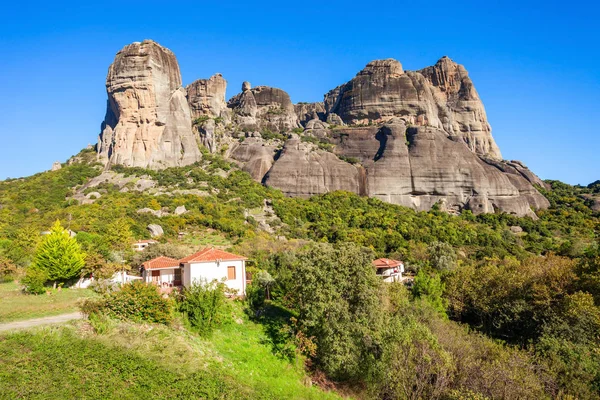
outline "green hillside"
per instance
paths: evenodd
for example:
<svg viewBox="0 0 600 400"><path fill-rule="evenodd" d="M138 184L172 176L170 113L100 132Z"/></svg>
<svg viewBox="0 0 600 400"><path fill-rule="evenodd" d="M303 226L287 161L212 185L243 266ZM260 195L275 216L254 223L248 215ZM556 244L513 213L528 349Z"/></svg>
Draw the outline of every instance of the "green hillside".
<svg viewBox="0 0 600 400"><path fill-rule="evenodd" d="M126 397L168 398L167 387L181 397L228 398L318 398L329 395L308 385L309 380L359 398L515 399L565 398L600 399L600 214L597 210L598 184L582 187L549 180L541 191L551 202L549 210L537 210L537 220L500 213L450 215L437 209L423 213L342 191L305 199L287 198L280 192L263 186L219 156L205 153L203 161L191 166L158 171L118 167L105 172L95 162L95 154L86 149L58 171L0 182L0 277L5 281L21 280L31 270L42 235L57 220L73 232L87 259L82 273L106 276L116 269L136 269L142 259L129 248L134 240L149 238L148 224L159 224L164 230L160 245L147 253L190 251L211 243L250 257L249 269L257 278L249 290L248 301L235 307L244 324L221 325L210 339L201 339L177 324L164 327L117 323L104 333L89 332L85 324L56 330L5 335L0 340L3 379L15 382L6 387L12 397L78 397L90 382L82 373L87 367L96 378L88 396L98 398L120 392ZM382 285L369 262L378 256L403 260L413 285ZM62 365L73 365L74 370L61 376ZM186 213L174 213L178 206L185 206ZM169 352L163 343L177 343Z"/></svg>

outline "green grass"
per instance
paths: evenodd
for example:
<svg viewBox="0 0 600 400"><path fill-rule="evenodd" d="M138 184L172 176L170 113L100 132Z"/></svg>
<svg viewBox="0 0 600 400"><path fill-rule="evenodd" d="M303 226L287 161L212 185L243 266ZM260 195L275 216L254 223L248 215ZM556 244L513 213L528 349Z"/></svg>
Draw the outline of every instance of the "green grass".
<svg viewBox="0 0 600 400"><path fill-rule="evenodd" d="M196 247L209 246L223 246L227 247L231 246L231 241L222 234L218 232L205 231L207 232L196 233L185 236L183 243L191 245Z"/></svg>
<svg viewBox="0 0 600 400"><path fill-rule="evenodd" d="M131 399L196 398L207 399L337 399L337 394L325 392L315 386L309 387L302 384L309 381L301 366L284 361L273 354L269 346L263 343L264 335L261 327L242 316L240 305L234 307L237 321L215 332L211 339L202 339L179 327L172 328L154 325L145 325L112 321L102 323L102 334L97 334L88 322L80 321L62 327L40 328L29 331L0 335L0 398L56 399L71 398L100 399L112 398Z"/></svg>
<svg viewBox="0 0 600 400"><path fill-rule="evenodd" d="M0 283L0 323L62 314L77 311L78 309L77 304L80 299L95 296L94 292L88 289L75 289L49 290L50 294L34 295L24 294L21 290L21 286L13 282Z"/></svg>
<svg viewBox="0 0 600 400"><path fill-rule="evenodd" d="M310 382L305 372L301 360L291 363L274 355L267 336L264 332L263 327L250 321L239 311L239 307L236 303L238 310L237 314L238 321L223 327L214 334L211 340L212 348L223 358L225 367L233 372L239 378L257 388L268 388L276 399L293 398L314 399L326 398L333 399L339 397L331 393L324 393L315 387L310 388L303 385L303 381Z"/></svg>

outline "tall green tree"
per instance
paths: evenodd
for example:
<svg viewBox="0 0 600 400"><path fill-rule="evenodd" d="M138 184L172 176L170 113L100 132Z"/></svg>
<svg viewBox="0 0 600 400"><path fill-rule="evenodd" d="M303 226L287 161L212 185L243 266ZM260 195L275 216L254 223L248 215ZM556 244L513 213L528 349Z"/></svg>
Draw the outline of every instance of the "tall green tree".
<svg viewBox="0 0 600 400"><path fill-rule="evenodd" d="M359 380L370 374L380 356L379 334L383 316L380 300L382 292L381 283L371 263L374 255L369 249L351 244L344 244L335 247L328 244L310 244L304 249L298 252L291 266L293 286L290 295L297 311L300 330L308 337L314 336L317 348L314 360L321 369L337 380Z"/></svg>
<svg viewBox="0 0 600 400"><path fill-rule="evenodd" d="M44 237L36 252L32 268L44 272L48 280L55 283L62 282L78 277L82 268L85 264L85 256L78 242L70 236L67 230L62 227L59 221L56 221L49 234Z"/></svg>

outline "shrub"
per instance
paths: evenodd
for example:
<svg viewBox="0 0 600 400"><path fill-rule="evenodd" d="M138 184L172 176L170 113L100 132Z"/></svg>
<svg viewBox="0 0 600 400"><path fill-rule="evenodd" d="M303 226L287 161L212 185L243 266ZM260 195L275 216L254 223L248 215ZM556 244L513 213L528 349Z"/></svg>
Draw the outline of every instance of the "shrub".
<svg viewBox="0 0 600 400"><path fill-rule="evenodd" d="M33 294L41 294L46 291L45 282L47 281L48 277L45 271L33 265L27 269L25 277L20 281L24 286L26 292Z"/></svg>
<svg viewBox="0 0 600 400"><path fill-rule="evenodd" d="M286 137L282 134L281 133L273 132L268 129L263 129L260 133L261 137L265 140L269 140L273 139L278 140L285 141Z"/></svg>
<svg viewBox="0 0 600 400"><path fill-rule="evenodd" d="M0 255L0 282L4 282L12 280L18 275L19 271L16 265L9 259Z"/></svg>
<svg viewBox="0 0 600 400"><path fill-rule="evenodd" d="M148 322L166 324L170 324L172 320L172 314L171 301L160 294L158 287L137 281L123 285L120 290L105 295L103 300L104 304L100 306L109 315L120 319L131 320L135 322Z"/></svg>
<svg viewBox="0 0 600 400"><path fill-rule="evenodd" d="M222 282L218 282L215 280L211 282L203 282L195 283L190 287L184 289L178 299L178 309L182 314L185 320L193 330L203 336L209 336L217 326L226 320L225 313L226 309L225 286Z"/></svg>

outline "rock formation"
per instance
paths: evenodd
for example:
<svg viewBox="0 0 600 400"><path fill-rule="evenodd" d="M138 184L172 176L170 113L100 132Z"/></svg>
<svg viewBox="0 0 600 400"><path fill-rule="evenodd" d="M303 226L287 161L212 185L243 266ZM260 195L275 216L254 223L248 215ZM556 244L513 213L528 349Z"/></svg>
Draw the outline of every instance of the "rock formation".
<svg viewBox="0 0 600 400"><path fill-rule="evenodd" d="M314 145L302 142L295 137L287 141L279 158L267 174L264 181L266 185L281 189L286 195L308 197L316 193L323 193L338 190L342 190L361 193L361 183L360 174L356 167L341 160L330 152L314 149Z"/></svg>
<svg viewBox="0 0 600 400"><path fill-rule="evenodd" d="M187 103L185 90L181 87L181 78L178 64L174 54L151 40L126 45L116 56L109 69L106 81L108 100L107 112L98 143L99 159L109 165L117 164L131 167L160 168L190 164L200 160L201 156L192 132L190 111Z"/></svg>
<svg viewBox="0 0 600 400"><path fill-rule="evenodd" d="M223 78L221 74L216 74L208 79L198 79L186 87L189 105L193 119L203 115L214 117L225 117L227 113L227 104L225 100L227 81Z"/></svg>
<svg viewBox="0 0 600 400"><path fill-rule="evenodd" d="M501 154L491 135L491 130L482 104L465 68L446 57L442 57L435 65L416 72L404 71L400 62L392 59L372 61L349 82L334 89L325 95L324 103L327 113L335 113L347 124L381 123L396 117L402 118L412 125L435 127L444 131L448 136L461 138L474 153L491 158L501 159Z"/></svg>
<svg viewBox="0 0 600 400"><path fill-rule="evenodd" d="M295 111L298 119L302 126L305 126L308 121L316 119L325 121L326 117L326 112L325 107L323 102L318 102L314 103L299 103L294 106Z"/></svg>
<svg viewBox="0 0 600 400"><path fill-rule="evenodd" d="M232 109L234 121L244 130L254 130L258 131L266 129L276 132L288 131L300 126L294 107L288 94L281 89L262 86L251 88L250 83L244 82L242 92L231 98L228 103L228 107Z"/></svg>
<svg viewBox="0 0 600 400"><path fill-rule="evenodd" d="M328 152L316 151L297 141L288 140L279 159L275 162L265 179L266 184L280 189L288 195L305 197L334 190L345 190L378 198L384 201L409 207L419 210L429 210L434 204L443 202L449 211L458 212L463 209L469 209L476 214L493 212L499 210L518 215L535 216L530 208L545 208L549 203L531 184L527 177L530 172L525 169L521 173L509 165L498 162L507 172L483 159L468 149L462 141L449 139L443 130L431 127L417 127L407 128L404 121L395 119L380 127L346 128L336 129L332 136L336 154L346 159L352 158L361 162L356 166L342 161Z"/></svg>
<svg viewBox="0 0 600 400"><path fill-rule="evenodd" d="M150 40L127 46L119 52L109 70L107 81L109 104L98 146L99 158L108 164L157 168L190 164L200 159L197 140L213 152L220 151L258 181L281 190L287 195L306 197L335 190L345 190L420 210L428 210L435 204L445 211L456 213L467 208L477 214L499 211L535 217L532 209L549 207L548 200L534 188L545 184L519 161L504 161L492 135L483 105L465 68L444 56L435 65L418 71L405 71L399 61L391 59L372 61L350 81L328 92L323 102L293 104L285 91L267 86L251 87L249 82L242 83L242 92L225 102L227 82L220 74L193 82L184 91L175 55Z"/></svg>
<svg viewBox="0 0 600 400"><path fill-rule="evenodd" d="M216 138L217 124L214 119L219 118L224 123L230 122L230 113L225 100L227 81L223 78L221 74L216 74L208 79L199 79L186 87L188 101L192 115L194 132L198 135L200 142L212 152L216 152L217 142Z"/></svg>

